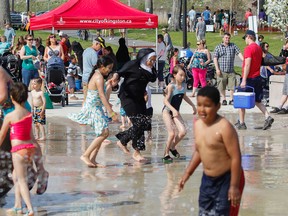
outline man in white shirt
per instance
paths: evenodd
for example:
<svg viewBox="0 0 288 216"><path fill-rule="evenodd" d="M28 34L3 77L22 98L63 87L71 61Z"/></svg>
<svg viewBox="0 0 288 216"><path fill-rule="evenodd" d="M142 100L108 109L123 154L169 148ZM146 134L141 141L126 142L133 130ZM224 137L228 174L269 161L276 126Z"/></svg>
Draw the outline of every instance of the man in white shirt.
<svg viewBox="0 0 288 216"><path fill-rule="evenodd" d="M194 32L195 23L196 19L196 11L194 10L194 6L192 6L190 11L188 12L189 20L189 26L190 32Z"/></svg>

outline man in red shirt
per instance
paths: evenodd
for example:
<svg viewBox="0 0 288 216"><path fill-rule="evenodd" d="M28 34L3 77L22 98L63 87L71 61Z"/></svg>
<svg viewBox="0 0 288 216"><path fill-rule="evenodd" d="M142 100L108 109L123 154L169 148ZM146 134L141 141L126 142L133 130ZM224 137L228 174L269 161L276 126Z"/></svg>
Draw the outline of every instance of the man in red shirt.
<svg viewBox="0 0 288 216"><path fill-rule="evenodd" d="M244 50L244 60L242 66L242 76L241 81L240 88L247 92L252 90L245 86L250 86L254 88L255 96L255 104L265 116L265 120L264 125L262 129L265 130L270 129L274 121L274 120L269 114L264 104L261 103L263 95L262 80L260 74L260 70L262 59L262 50L260 46L255 43L256 37L255 32L251 30L247 30L243 39L245 39L246 47ZM245 122L245 109L241 108L239 111L239 120L235 125L237 129L242 130L247 129Z"/></svg>
<svg viewBox="0 0 288 216"><path fill-rule="evenodd" d="M66 42L68 38L68 35L66 34L62 34L60 44L62 47L65 58L64 59L64 64L67 68L69 65L69 54L68 56L69 51L68 46L67 48Z"/></svg>

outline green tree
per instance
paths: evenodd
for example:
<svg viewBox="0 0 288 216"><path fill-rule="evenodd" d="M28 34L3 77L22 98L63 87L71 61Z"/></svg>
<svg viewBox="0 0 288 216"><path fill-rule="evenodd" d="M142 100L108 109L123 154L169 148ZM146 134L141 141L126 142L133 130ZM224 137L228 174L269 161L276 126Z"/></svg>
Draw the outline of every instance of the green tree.
<svg viewBox="0 0 288 216"><path fill-rule="evenodd" d="M10 13L10 5L9 0L2 0L2 3L0 9L0 26L2 26L7 22L11 22Z"/></svg>

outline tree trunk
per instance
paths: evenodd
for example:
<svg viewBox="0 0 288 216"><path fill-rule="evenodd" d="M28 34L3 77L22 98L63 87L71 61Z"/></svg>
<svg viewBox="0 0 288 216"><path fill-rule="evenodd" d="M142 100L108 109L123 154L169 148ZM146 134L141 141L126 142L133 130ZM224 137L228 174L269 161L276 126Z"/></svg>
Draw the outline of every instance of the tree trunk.
<svg viewBox="0 0 288 216"><path fill-rule="evenodd" d="M153 13L153 11L152 0L145 0L145 11L149 13Z"/></svg>
<svg viewBox="0 0 288 216"><path fill-rule="evenodd" d="M0 26L2 26L7 22L11 22L10 15L10 7L9 0L2 0L2 4L0 8Z"/></svg>
<svg viewBox="0 0 288 216"><path fill-rule="evenodd" d="M173 0L172 12L170 25L169 26L169 30L178 31L180 27L179 23L180 17L181 4L181 0Z"/></svg>

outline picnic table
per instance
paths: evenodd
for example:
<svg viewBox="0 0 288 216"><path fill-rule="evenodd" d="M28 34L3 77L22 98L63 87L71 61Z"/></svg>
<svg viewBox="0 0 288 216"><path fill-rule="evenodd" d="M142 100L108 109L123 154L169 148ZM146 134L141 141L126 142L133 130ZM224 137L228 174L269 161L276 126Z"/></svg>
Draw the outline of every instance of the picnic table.
<svg viewBox="0 0 288 216"><path fill-rule="evenodd" d="M146 48L156 48L156 46L154 45L129 45L128 47L133 49L133 53L136 53L137 51L137 49Z"/></svg>

